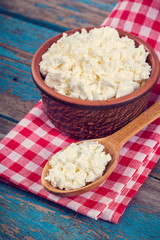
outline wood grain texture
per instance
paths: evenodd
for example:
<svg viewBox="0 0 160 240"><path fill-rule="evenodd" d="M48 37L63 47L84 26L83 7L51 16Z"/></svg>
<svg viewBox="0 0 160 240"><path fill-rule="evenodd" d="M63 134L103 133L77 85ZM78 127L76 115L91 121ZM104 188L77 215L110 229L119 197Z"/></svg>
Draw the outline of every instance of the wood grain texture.
<svg viewBox="0 0 160 240"><path fill-rule="evenodd" d="M14 0L10 1L6 1L0 0L1 11L7 13L16 13L18 18L27 17L29 21L35 21L35 19L49 27L50 27L52 23L54 27L62 27L63 30L67 28L72 29L79 27L95 26L99 26L109 14L115 6L118 0L114 0L110 1L102 0L97 1L95 0L72 0L68 1L64 0L58 1L60 0L51 0L47 1L43 0L33 0L27 1L27 4L24 4L24 1Z"/></svg>
<svg viewBox="0 0 160 240"><path fill-rule="evenodd" d="M8 132L12 130L13 128L17 123L12 121L14 120L12 119L10 119L5 116L5 118L2 114L2 117L0 113L0 140L4 138Z"/></svg>
<svg viewBox="0 0 160 240"><path fill-rule="evenodd" d="M156 179L159 179L160 181L160 158L159 160L156 164L154 168L152 170L150 174L150 175Z"/></svg>
<svg viewBox="0 0 160 240"><path fill-rule="evenodd" d="M11 93L11 90L7 90L1 94L0 95L0 111L1 117L3 117L7 118L16 123L17 123L33 108L37 102L36 99L31 101L32 100L25 101L19 96L17 96ZM37 93L37 97L39 101L40 98L39 93Z"/></svg>
<svg viewBox="0 0 160 240"><path fill-rule="evenodd" d="M21 101L37 101L41 98L38 90L32 80L31 71L31 62L33 55L36 51L46 40L54 35L58 34L58 32L53 30L47 30L44 28L37 26L33 24L24 22L17 19L11 19L10 17L0 14L0 24L2 36L0 40L1 50L1 61L0 65L1 77L1 81L0 92L5 94L5 91L10 90L11 94L21 97Z"/></svg>

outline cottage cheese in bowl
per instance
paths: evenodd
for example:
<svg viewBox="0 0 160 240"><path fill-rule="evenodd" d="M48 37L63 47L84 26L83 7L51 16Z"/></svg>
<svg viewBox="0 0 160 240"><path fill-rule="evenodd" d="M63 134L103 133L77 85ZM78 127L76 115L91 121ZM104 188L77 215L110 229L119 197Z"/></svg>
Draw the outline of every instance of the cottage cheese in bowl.
<svg viewBox="0 0 160 240"><path fill-rule="evenodd" d="M52 88L59 93L73 98L85 100L104 100L121 97L131 93L142 86L151 73L151 67L146 61L148 54L143 45L135 46L135 42L126 36L124 37L119 37L118 31L116 29L108 27L104 27L100 28L94 28L88 32L83 28L80 34L78 31L71 35L63 34L63 37L58 40L57 43L53 43L46 53L42 55L42 60L40 63L40 73L44 76L45 82L50 88Z"/></svg>

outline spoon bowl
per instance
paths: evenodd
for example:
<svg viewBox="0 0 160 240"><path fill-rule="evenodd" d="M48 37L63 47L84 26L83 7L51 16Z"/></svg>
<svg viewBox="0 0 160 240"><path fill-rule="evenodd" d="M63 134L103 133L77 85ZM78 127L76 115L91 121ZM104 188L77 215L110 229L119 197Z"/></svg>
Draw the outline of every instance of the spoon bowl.
<svg viewBox="0 0 160 240"><path fill-rule="evenodd" d="M43 186L47 191L57 195L66 197L70 197L82 194L95 188L105 181L113 171L115 168L118 162L120 150L125 143L133 136L145 127L150 123L159 117L160 117L160 101L159 101L153 105L136 118L125 126L113 134L104 138L95 139L91 140L85 140L88 141L96 141L101 144L105 147L105 150L104 150L106 154L110 154L112 159L107 165L103 175L98 179L93 182L92 182L81 188L72 190L62 190L58 188L53 187L49 181L44 179L48 175L48 171L51 167L49 164L49 160L46 164L42 172L41 181ZM77 142L77 144L81 143L82 141L81 142ZM64 149L60 150L63 151Z"/></svg>

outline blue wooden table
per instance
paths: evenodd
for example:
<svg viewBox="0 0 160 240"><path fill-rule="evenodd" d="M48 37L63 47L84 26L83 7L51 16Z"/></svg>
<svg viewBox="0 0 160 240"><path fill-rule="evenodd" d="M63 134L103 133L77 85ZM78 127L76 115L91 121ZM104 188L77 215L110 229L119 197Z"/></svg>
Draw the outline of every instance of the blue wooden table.
<svg viewBox="0 0 160 240"><path fill-rule="evenodd" d="M0 73L0 139L2 139L26 114L35 104L40 98L39 92L32 80L31 73L31 62L33 55L40 45L48 39L57 34L66 30L79 27L94 26L99 26L115 6L118 0L101 0L97 1L93 0L43 0L39 1L35 0L25 1L16 0L8 1L0 0ZM116 225L100 220L96 221L53 203L32 194L0 182L0 239L100 239L160 239L159 232L160 214L159 216L160 196L160 189L159 185L160 179L160 164L158 162L143 185L134 197L128 206L118 225Z"/></svg>

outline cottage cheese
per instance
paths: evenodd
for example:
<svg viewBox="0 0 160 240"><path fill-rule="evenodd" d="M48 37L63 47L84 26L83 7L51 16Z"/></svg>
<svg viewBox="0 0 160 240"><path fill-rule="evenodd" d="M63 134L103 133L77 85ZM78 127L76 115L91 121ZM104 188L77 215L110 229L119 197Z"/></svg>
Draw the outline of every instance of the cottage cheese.
<svg viewBox="0 0 160 240"><path fill-rule="evenodd" d="M44 76L46 84L61 94L74 98L85 100L106 100L112 98L117 98L129 94L139 88L144 82L143 80L149 77L151 70L151 66L146 61L148 54L142 45L136 48L134 41L126 37L128 36L120 38L116 29L107 27L106 27L92 29L89 33L84 29L82 29L81 33L77 32L72 35L68 36L65 32L62 38L56 43L54 43L42 57L42 61L40 63L40 73Z"/></svg>
<svg viewBox="0 0 160 240"><path fill-rule="evenodd" d="M79 144L72 143L69 147L55 154L51 159L49 163L51 167L48 174L45 178L46 180L50 181L53 186L58 188L67 190L76 189L80 188L86 185L86 184L94 181L102 176L107 164L111 159L110 154L105 154L104 150L104 146L95 141L86 141Z"/></svg>

